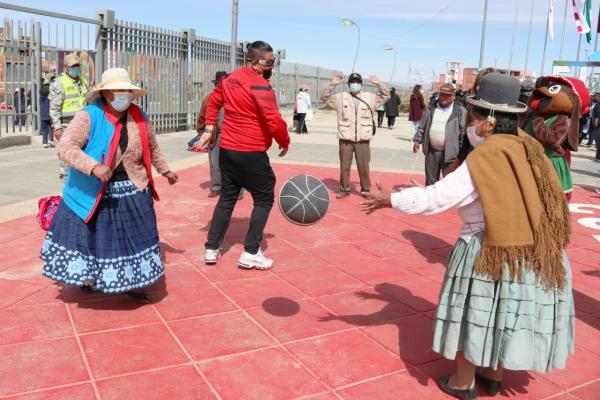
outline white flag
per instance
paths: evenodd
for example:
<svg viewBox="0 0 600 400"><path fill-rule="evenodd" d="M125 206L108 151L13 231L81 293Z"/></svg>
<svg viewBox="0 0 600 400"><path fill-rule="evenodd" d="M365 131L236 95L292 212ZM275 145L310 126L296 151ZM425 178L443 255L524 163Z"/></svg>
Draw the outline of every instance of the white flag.
<svg viewBox="0 0 600 400"><path fill-rule="evenodd" d="M585 6L586 0L572 0L572 4L574 9L574 15L577 31L581 34L586 34L591 30L586 20L584 13Z"/></svg>
<svg viewBox="0 0 600 400"><path fill-rule="evenodd" d="M554 0L549 0L549 4L548 25L548 29L550 36L551 41L555 40L554 39L554 10L553 6Z"/></svg>

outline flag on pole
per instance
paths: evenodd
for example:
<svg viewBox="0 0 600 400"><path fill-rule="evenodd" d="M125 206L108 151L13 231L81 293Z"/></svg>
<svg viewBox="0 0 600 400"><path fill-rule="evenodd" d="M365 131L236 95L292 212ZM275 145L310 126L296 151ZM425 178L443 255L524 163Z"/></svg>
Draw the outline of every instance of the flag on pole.
<svg viewBox="0 0 600 400"><path fill-rule="evenodd" d="M586 34L591 30L585 18L584 11L585 6L587 1L585 0L572 0L572 4L574 9L574 14L575 22L577 30L580 34Z"/></svg>
<svg viewBox="0 0 600 400"><path fill-rule="evenodd" d="M551 41L555 40L554 39L554 10L553 6L554 0L549 0L549 4L548 23L548 29L550 36Z"/></svg>
<svg viewBox="0 0 600 400"><path fill-rule="evenodd" d="M591 0L586 0L585 3L585 14L587 25L591 28ZM591 29L586 33L586 40L589 45L591 42L592 36Z"/></svg>

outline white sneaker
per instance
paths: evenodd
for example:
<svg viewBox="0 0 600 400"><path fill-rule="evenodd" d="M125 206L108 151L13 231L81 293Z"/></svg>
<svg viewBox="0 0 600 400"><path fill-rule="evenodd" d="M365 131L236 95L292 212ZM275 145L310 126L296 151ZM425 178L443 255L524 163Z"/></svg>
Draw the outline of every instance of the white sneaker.
<svg viewBox="0 0 600 400"><path fill-rule="evenodd" d="M273 264L273 260L265 257L261 250L259 248L258 253L254 255L244 251L241 255L238 261L239 267L247 269L255 269L264 270L272 268Z"/></svg>
<svg viewBox="0 0 600 400"><path fill-rule="evenodd" d="M204 260L205 260L205 264L210 265L212 265L216 264L221 254L220 253L220 249L212 250L214 249L205 249Z"/></svg>

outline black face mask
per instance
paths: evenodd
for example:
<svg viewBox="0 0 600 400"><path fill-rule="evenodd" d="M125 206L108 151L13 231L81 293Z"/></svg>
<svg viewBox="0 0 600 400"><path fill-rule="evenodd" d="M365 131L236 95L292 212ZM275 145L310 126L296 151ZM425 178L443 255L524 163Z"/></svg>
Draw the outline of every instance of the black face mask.
<svg viewBox="0 0 600 400"><path fill-rule="evenodd" d="M269 70L264 70L262 74L263 78L267 79L268 80L272 75L272 69L267 69Z"/></svg>

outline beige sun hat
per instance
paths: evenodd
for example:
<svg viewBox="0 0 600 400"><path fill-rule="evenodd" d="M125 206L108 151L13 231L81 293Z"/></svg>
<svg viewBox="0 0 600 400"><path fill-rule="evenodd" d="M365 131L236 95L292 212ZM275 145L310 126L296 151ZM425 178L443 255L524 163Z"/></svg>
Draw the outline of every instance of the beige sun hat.
<svg viewBox="0 0 600 400"><path fill-rule="evenodd" d="M81 64L81 60L79 56L78 56L76 52L74 52L67 54L64 58L64 65L71 67L71 66Z"/></svg>
<svg viewBox="0 0 600 400"><path fill-rule="evenodd" d="M89 101L99 96L102 90L128 90L132 91L134 100L149 93L147 90L138 87L132 84L130 76L128 71L122 68L112 68L105 71L102 75L102 81L93 87L87 95L86 97Z"/></svg>

